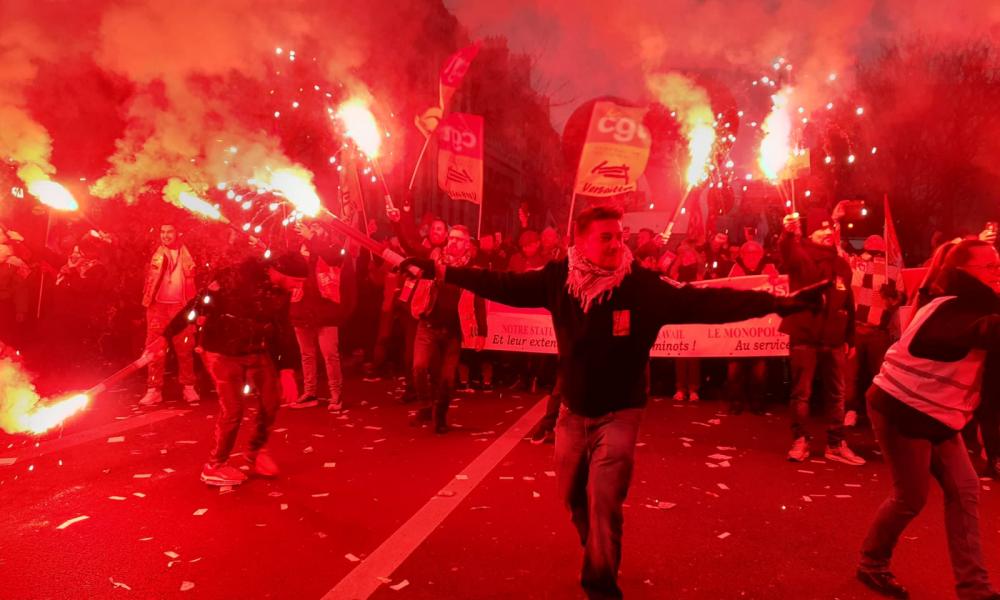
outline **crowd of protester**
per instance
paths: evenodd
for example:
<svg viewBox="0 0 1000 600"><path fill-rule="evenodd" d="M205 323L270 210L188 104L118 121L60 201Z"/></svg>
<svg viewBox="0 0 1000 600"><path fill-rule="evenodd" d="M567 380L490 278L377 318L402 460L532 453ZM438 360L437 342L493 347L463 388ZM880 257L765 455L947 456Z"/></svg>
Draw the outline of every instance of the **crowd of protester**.
<svg viewBox="0 0 1000 600"><path fill-rule="evenodd" d="M888 346L901 334L897 309L907 301L892 281L865 290L865 276L885 263L885 241L870 235L859 252L841 241L839 227L844 208L839 204L828 220L814 220L804 232L798 219L786 218L783 234L760 241L749 228L734 241L726 230L668 238L648 228L626 233L625 241L640 266L680 283L731 277L788 275L792 290L829 278L836 283L822 314L802 314L783 320L782 331L790 336L790 357L654 359L651 363L651 392L680 402L723 401L731 414L763 414L778 405L790 404L792 436L789 460L804 460L810 455L807 418L818 409L824 414L827 457L858 466L865 461L846 447L844 429L866 419L864 396ZM550 398L548 414L530 435L535 443L551 442L560 399L554 355L483 351L488 328L483 300L447 286L428 290L360 248L346 245L327 226L317 222L292 226L290 250L269 260L281 274L277 283L291 291L290 318L295 335L300 393L288 404L297 409L324 404L334 411L354 399L342 371L356 372L367 382L399 376L406 383L402 401L416 405L414 422L446 433L448 401L454 393L516 389L545 392ZM82 381L133 356L163 333L172 316L208 281L209 271L234 263L257 248L231 233L223 246L202 257L186 243L184 229L171 221L149 231L140 251L93 229L50 246L26 238L14 230L0 226L0 330L16 345L31 349L32 341L45 340L46 358L53 370ZM470 265L493 271L529 272L566 257L570 238L556 227L531 228L523 207L514 232L486 232L475 240L468 228L426 215L418 220L408 211L389 211L386 221L370 220L367 233L405 256L429 257L451 265ZM189 326L173 337L170 357L151 363L141 406L157 405L166 397L194 403L208 386L198 378L195 328ZM968 435L968 443L985 451L984 473L995 475L1000 444L989 415L990 432ZM164 369L176 371L177 393L164 394ZM881 295L879 318L869 319L870 299L854 295Z"/></svg>

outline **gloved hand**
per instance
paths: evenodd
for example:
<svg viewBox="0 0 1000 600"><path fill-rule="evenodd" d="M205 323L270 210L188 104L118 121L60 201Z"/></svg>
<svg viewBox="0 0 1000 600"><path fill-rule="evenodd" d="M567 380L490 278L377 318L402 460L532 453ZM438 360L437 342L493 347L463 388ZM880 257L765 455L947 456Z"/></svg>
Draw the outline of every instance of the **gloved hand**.
<svg viewBox="0 0 1000 600"><path fill-rule="evenodd" d="M416 277L427 279L434 279L436 276L436 264L433 259L423 258L411 257L405 259L399 266L399 271Z"/></svg>
<svg viewBox="0 0 1000 600"><path fill-rule="evenodd" d="M832 280L823 280L823 281L801 288L789 296L775 299L775 312L782 317L808 310L817 313L823 306L825 292L832 286Z"/></svg>

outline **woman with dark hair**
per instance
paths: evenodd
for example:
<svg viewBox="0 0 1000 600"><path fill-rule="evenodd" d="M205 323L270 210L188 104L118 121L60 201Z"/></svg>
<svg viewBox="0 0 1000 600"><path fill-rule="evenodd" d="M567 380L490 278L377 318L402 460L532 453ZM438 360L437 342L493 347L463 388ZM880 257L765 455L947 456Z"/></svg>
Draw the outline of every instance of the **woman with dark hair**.
<svg viewBox="0 0 1000 600"><path fill-rule="evenodd" d="M962 241L942 249L935 262L940 268L928 287L933 295L918 310L899 340L887 352L880 372L867 395L870 419L893 481L892 495L881 505L863 545L857 577L873 590L891 597L908 598L908 593L889 571L890 558L901 533L926 504L931 474L938 482L944 494L946 533L959 598L1000 598L989 582L982 555L978 511L979 481L960 434L979 404L986 352L1000 350L1000 256L995 248L983 241Z"/></svg>

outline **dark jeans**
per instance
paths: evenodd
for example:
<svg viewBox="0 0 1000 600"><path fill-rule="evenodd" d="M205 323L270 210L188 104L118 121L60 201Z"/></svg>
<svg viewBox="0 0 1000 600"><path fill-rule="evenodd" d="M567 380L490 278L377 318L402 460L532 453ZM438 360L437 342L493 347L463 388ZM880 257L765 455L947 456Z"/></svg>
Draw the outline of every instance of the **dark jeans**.
<svg viewBox="0 0 1000 600"><path fill-rule="evenodd" d="M855 350L847 362L845 409L861 412L865 405L864 395L871 385L874 377L878 374L885 355L892 342L889 332L881 329L858 323L855 338Z"/></svg>
<svg viewBox="0 0 1000 600"><path fill-rule="evenodd" d="M277 374L271 358L265 353L234 357L205 351L202 358L215 383L219 402L219 413L216 419L214 446L209 459L214 464L220 464L227 461L233 449L243 417L244 401L248 396L244 394L244 385L249 384L260 402L256 414L256 427L249 443L249 452L255 452L264 446L276 417L280 402L280 391Z"/></svg>
<svg viewBox="0 0 1000 600"><path fill-rule="evenodd" d="M561 386L558 378L556 384L550 395L545 396L547 400L545 413L535 426L534 431L554 431L556 426L559 415L562 402Z"/></svg>
<svg viewBox="0 0 1000 600"><path fill-rule="evenodd" d="M612 599L623 598L617 580L621 556L623 513L622 506L627 494L633 469L635 444L643 410L638 408L616 411L597 418L587 418L573 413L563 406L558 419L555 452L560 496L570 511L584 549L581 584L589 599Z"/></svg>
<svg viewBox="0 0 1000 600"><path fill-rule="evenodd" d="M414 343L413 366L414 385L418 400L424 409L434 409L436 414L440 412L442 416L446 412L455 383L457 368L461 351L460 333L447 328L436 328L425 322L419 322Z"/></svg>
<svg viewBox="0 0 1000 600"><path fill-rule="evenodd" d="M742 409L745 404L749 403L750 407L755 411L763 409L767 370L766 360L762 358L745 358L728 361L727 384L727 395L734 408Z"/></svg>
<svg viewBox="0 0 1000 600"><path fill-rule="evenodd" d="M828 424L827 429L828 445L833 446L837 445L845 438L843 429L846 356L846 350L842 348L831 349L808 346L793 346L790 351L790 359L792 382L791 405L793 439L809 435L805 426L809 416L810 400L813 390L813 380L818 375L821 394Z"/></svg>
<svg viewBox="0 0 1000 600"><path fill-rule="evenodd" d="M979 496L979 482L961 436L956 434L937 444L925 439L905 437L885 415L869 403L868 413L893 482L893 493L880 507L864 542L861 555L861 569L874 572L887 571L893 551L902 532L923 508L927 500L930 476L934 476L943 490L947 539L959 599L982 599L993 593L984 564L980 539L978 506Z"/></svg>

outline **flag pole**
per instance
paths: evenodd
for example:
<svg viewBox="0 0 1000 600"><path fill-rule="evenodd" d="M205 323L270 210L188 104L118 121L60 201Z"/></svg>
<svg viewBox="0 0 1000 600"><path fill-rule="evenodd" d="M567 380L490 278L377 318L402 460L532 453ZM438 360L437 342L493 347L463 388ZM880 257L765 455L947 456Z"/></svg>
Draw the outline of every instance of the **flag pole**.
<svg viewBox="0 0 1000 600"><path fill-rule="evenodd" d="M577 194L575 190L571 197L571 203L569 208L569 212L566 230L566 235L570 235L574 218L574 213Z"/></svg>
<svg viewBox="0 0 1000 600"><path fill-rule="evenodd" d="M415 184L416 177L430 142L432 134L425 137L425 141L416 161L409 183L408 190L412 191Z"/></svg>

